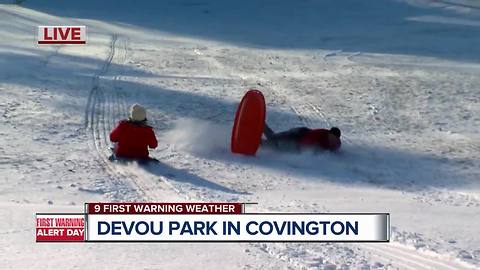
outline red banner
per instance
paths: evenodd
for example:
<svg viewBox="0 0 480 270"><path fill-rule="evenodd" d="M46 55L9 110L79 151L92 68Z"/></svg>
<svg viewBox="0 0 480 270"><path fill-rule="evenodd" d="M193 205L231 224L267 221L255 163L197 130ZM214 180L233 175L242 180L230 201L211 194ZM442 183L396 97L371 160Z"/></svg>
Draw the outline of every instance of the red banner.
<svg viewBox="0 0 480 270"><path fill-rule="evenodd" d="M242 203L87 203L87 213L90 214L242 214Z"/></svg>

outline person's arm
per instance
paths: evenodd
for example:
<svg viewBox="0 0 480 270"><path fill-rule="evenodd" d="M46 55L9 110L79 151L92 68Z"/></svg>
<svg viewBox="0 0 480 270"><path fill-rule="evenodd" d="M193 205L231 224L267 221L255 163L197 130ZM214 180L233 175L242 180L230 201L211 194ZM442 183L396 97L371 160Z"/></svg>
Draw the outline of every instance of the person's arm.
<svg viewBox="0 0 480 270"><path fill-rule="evenodd" d="M148 144L150 148L154 149L158 146L158 142L156 138L155 134L152 128L150 128L150 136Z"/></svg>
<svg viewBox="0 0 480 270"><path fill-rule="evenodd" d="M333 135L329 134L330 138L329 139L329 144L330 148L329 150L333 151L337 151L341 146L341 142L340 138L336 137Z"/></svg>
<svg viewBox="0 0 480 270"><path fill-rule="evenodd" d="M122 122L119 122L116 127L117 128L114 128L110 134L110 141L113 142L118 142L120 140L121 132L121 131L123 128Z"/></svg>

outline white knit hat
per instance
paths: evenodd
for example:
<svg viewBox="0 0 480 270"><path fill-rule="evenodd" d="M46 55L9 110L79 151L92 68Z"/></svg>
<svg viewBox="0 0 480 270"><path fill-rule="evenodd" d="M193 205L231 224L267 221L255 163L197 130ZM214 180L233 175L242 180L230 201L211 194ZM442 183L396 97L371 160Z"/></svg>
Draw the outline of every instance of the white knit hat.
<svg viewBox="0 0 480 270"><path fill-rule="evenodd" d="M135 121L142 121L146 120L146 109L140 105L138 104L133 104L130 109L130 120Z"/></svg>

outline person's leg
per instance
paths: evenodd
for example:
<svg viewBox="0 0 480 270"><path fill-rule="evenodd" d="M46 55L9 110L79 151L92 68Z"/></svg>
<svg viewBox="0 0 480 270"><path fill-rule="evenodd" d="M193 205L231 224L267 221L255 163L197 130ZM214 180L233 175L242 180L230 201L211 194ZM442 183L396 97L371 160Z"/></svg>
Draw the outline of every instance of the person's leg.
<svg viewBox="0 0 480 270"><path fill-rule="evenodd" d="M264 131L263 132L267 139L270 140L274 138L275 136L275 132L265 123L264 127Z"/></svg>
<svg viewBox="0 0 480 270"><path fill-rule="evenodd" d="M265 123L264 128L263 134L265 135L266 139L267 140L262 140L262 145L263 145L270 148L277 148L278 146L277 140L276 139L276 135L274 131Z"/></svg>
<svg viewBox="0 0 480 270"><path fill-rule="evenodd" d="M301 127L297 128L293 128L289 130L275 134L274 138L275 137L277 139L282 139L293 140L295 141L299 139L305 135L305 133L309 131L309 129L305 127Z"/></svg>
<svg viewBox="0 0 480 270"><path fill-rule="evenodd" d="M266 141L262 142L263 145L273 147L278 149L283 147L281 147L282 144L286 148L292 149L291 145L297 145L299 140L307 133L310 129L306 127L293 128L289 130L282 132L276 133L265 123L264 132L267 139Z"/></svg>
<svg viewBox="0 0 480 270"><path fill-rule="evenodd" d="M158 159L150 157L146 157L148 158L138 159L137 158L138 163L144 165L146 164L147 165L151 163L159 163L160 161Z"/></svg>
<svg viewBox="0 0 480 270"><path fill-rule="evenodd" d="M111 155L107 158L111 161L113 161L117 159L115 152L116 154L116 144L114 143L113 145L109 146L109 150L111 151Z"/></svg>

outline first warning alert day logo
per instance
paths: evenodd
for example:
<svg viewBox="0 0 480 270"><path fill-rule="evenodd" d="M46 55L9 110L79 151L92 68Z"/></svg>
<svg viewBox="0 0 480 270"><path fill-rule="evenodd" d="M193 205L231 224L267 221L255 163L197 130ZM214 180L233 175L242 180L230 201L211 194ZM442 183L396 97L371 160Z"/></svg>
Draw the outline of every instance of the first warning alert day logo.
<svg viewBox="0 0 480 270"><path fill-rule="evenodd" d="M85 221L84 214L37 214L36 221L36 240L39 241L84 241Z"/></svg>
<svg viewBox="0 0 480 270"><path fill-rule="evenodd" d="M225 242L378 242L388 242L390 237L390 229L389 214L383 213L245 213L246 204L238 203L87 203L85 207L85 212L80 214L64 214L38 213L36 217L36 242L43 242Z"/></svg>

